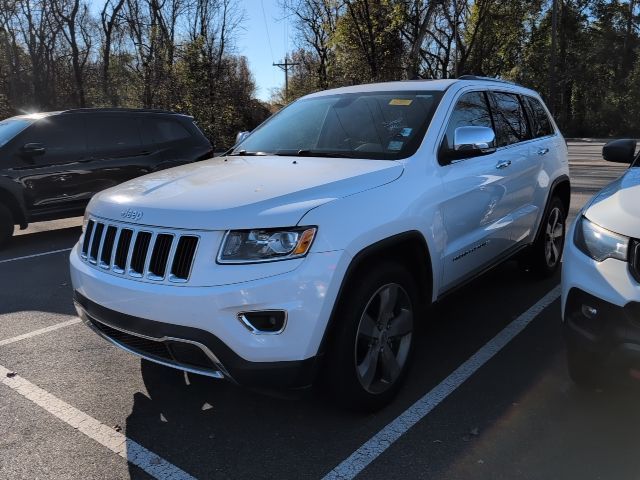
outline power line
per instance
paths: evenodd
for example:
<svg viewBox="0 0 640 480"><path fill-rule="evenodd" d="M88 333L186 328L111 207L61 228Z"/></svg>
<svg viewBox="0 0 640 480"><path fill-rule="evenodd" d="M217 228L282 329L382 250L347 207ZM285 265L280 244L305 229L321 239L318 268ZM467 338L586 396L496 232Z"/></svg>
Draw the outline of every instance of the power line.
<svg viewBox="0 0 640 480"><path fill-rule="evenodd" d="M269 28L268 25L266 13L264 5L264 0L261 0L261 7L267 36L269 48L271 56L273 62L275 61L274 58L272 46L270 38Z"/></svg>

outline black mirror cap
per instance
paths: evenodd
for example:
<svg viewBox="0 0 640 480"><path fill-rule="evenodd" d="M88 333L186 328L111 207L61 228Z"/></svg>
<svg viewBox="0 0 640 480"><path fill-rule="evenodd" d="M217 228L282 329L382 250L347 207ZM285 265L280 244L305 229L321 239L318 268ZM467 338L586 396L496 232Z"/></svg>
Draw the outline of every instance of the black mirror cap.
<svg viewBox="0 0 640 480"><path fill-rule="evenodd" d="M603 148L602 153L603 159L610 162L631 164L635 158L636 140L632 139L620 139L608 142Z"/></svg>

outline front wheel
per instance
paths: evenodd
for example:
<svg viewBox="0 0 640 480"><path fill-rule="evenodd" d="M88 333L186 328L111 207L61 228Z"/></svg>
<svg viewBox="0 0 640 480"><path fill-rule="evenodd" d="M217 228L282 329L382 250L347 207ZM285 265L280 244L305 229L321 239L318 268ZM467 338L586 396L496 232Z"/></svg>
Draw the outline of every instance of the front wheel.
<svg viewBox="0 0 640 480"><path fill-rule="evenodd" d="M338 402L351 409L373 411L383 407L394 398L405 377L412 350L416 300L416 289L414 280L404 267L395 263L384 263L360 276L350 286L338 308L336 319L338 323L332 337L327 360L326 380Z"/></svg>
<svg viewBox="0 0 640 480"><path fill-rule="evenodd" d="M4 244L12 237L14 229L14 221L11 212L4 205L0 205L0 247Z"/></svg>

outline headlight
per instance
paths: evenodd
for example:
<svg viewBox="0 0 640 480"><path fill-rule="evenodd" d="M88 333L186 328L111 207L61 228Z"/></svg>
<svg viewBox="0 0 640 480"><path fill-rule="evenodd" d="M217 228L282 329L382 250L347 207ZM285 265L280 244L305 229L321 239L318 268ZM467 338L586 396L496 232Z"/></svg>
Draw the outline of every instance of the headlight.
<svg viewBox="0 0 640 480"><path fill-rule="evenodd" d="M628 253L629 237L618 234L605 229L591 222L582 215L578 220L575 230L574 238L574 242L581 251L596 261L601 262L608 258L614 258L624 261L628 261Z"/></svg>
<svg viewBox="0 0 640 480"><path fill-rule="evenodd" d="M251 263L272 261L296 258L306 255L309 250L317 231L317 227L290 227L292 228L244 230L233 230L227 232L217 257L218 263Z"/></svg>

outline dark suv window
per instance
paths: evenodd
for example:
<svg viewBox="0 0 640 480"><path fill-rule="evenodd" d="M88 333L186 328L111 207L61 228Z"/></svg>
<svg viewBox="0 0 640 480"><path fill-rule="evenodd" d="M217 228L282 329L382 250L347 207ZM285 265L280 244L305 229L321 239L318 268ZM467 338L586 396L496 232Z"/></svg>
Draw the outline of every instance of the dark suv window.
<svg viewBox="0 0 640 480"><path fill-rule="evenodd" d="M88 127L87 138L89 148L93 150L123 150L140 147L141 143L138 127L135 117L117 116L94 116L88 117L87 126Z"/></svg>
<svg viewBox="0 0 640 480"><path fill-rule="evenodd" d="M547 113L540 101L532 97L523 97L527 106L528 112L532 125L532 133L534 138L542 137L553 134L553 128L551 122Z"/></svg>
<svg viewBox="0 0 640 480"><path fill-rule="evenodd" d="M151 144L171 142L186 139L191 136L190 132L178 121L170 119L154 118L141 118L141 128L143 136L143 142L146 144Z"/></svg>
<svg viewBox="0 0 640 480"><path fill-rule="evenodd" d="M31 157L34 162L41 164L50 164L71 162L86 154L86 145L84 124L75 117L63 115L56 115L37 120L17 137L16 153L19 153L22 146L28 143L35 143L42 144L46 152L42 155Z"/></svg>
<svg viewBox="0 0 640 480"><path fill-rule="evenodd" d="M512 144L531 138L525 113L518 95L509 93L499 92L492 92L491 96L493 100L492 107L492 112L496 130L497 142L498 147L506 146Z"/></svg>
<svg viewBox="0 0 640 480"><path fill-rule="evenodd" d="M469 126L479 126L493 128L490 112L486 100L484 92L471 92L463 94L456 104L447 127L445 141L449 150L453 149L455 130L460 127Z"/></svg>

